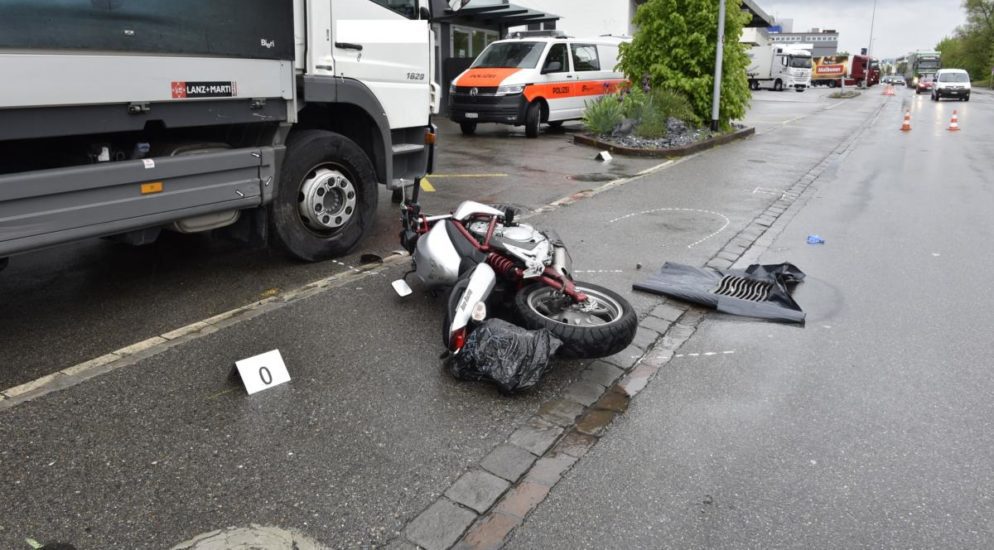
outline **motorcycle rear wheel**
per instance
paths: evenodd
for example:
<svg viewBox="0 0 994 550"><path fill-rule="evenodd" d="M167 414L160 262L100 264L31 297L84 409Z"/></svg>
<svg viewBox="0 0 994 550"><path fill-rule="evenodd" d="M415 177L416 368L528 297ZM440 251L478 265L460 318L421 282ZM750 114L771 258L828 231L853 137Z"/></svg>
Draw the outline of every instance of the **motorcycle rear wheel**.
<svg viewBox="0 0 994 550"><path fill-rule="evenodd" d="M633 340L638 328L638 320L634 310L628 301L612 290L594 284L577 281L577 290L587 295L589 299L586 304L578 304L547 285L540 283L523 288L515 295L515 307L525 327L532 330L546 328L564 343L557 354L564 357L581 358L595 358L613 355L627 348Z"/></svg>

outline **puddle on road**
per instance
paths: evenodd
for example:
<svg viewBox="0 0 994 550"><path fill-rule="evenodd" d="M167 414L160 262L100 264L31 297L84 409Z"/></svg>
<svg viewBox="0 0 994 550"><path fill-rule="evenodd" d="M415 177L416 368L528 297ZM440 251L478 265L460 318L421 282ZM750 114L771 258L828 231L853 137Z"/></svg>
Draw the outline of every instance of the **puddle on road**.
<svg viewBox="0 0 994 550"><path fill-rule="evenodd" d="M254 525L248 527L223 529L203 534L173 547L172 550L254 550L258 549L273 550L326 550L326 547L307 537L298 533L274 527Z"/></svg>

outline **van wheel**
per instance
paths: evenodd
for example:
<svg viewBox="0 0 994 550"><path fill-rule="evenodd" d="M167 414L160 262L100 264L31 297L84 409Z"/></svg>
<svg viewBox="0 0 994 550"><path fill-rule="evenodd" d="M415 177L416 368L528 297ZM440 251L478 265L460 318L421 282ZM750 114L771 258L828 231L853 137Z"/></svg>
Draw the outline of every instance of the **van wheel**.
<svg viewBox="0 0 994 550"><path fill-rule="evenodd" d="M526 111L525 124L526 136L529 138L537 138L539 134L540 123L541 119L541 105L539 101L537 101L530 104Z"/></svg>
<svg viewBox="0 0 994 550"><path fill-rule="evenodd" d="M271 234L275 237L273 244L291 256L304 261L318 261L344 255L353 249L373 227L378 199L378 192L375 171L368 157L357 144L343 135L323 130L305 130L290 136L275 198L270 207Z"/></svg>
<svg viewBox="0 0 994 550"><path fill-rule="evenodd" d="M477 122L460 122L460 128L463 135L471 135L475 134L477 127Z"/></svg>

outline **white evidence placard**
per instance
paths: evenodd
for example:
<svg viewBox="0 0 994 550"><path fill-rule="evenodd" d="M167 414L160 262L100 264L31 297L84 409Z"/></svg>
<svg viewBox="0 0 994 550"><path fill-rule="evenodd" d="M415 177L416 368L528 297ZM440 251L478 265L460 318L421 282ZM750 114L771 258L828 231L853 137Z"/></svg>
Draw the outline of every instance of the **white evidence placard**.
<svg viewBox="0 0 994 550"><path fill-rule="evenodd" d="M271 388L290 381L290 376L279 350L274 350L269 352L239 361L235 363L241 379L249 395Z"/></svg>

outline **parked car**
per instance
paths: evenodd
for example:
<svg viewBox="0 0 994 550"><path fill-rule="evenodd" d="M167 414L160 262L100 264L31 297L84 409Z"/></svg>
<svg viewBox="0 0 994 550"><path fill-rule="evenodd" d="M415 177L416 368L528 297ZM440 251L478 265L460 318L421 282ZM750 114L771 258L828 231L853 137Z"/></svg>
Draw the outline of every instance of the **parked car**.
<svg viewBox="0 0 994 550"><path fill-rule="evenodd" d="M568 37L560 31L524 31L514 33L510 39L493 42L481 53L470 68L453 80L449 90L450 119L459 123L463 134L470 135L474 133L479 122L489 122L525 126L527 137L537 138L541 122L557 127L565 121L582 119L588 102L616 91L625 80L623 74L616 71L619 45L630 39L611 37L580 39Z"/></svg>
<svg viewBox="0 0 994 550"><path fill-rule="evenodd" d="M933 101L939 101L943 98L956 98L962 101L969 101L971 92L971 84L969 75L965 70L959 69L941 69L936 74L935 81L932 88L931 97Z"/></svg>
<svg viewBox="0 0 994 550"><path fill-rule="evenodd" d="M929 93L931 92L933 85L933 81L934 75L922 75L917 79L916 90L916 94Z"/></svg>

